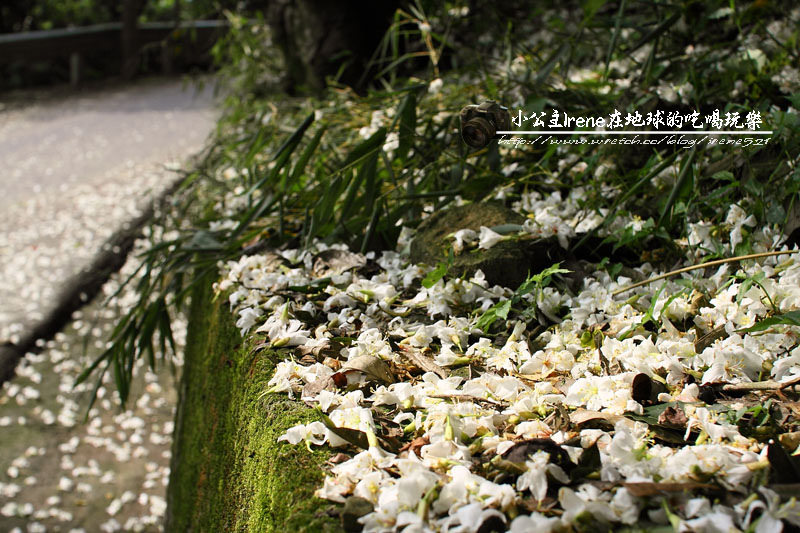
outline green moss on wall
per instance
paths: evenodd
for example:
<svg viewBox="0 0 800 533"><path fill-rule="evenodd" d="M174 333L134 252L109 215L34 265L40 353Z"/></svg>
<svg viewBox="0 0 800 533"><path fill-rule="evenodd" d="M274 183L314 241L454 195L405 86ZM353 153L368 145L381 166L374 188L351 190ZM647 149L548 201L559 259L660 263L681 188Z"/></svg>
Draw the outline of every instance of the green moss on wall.
<svg viewBox="0 0 800 533"><path fill-rule="evenodd" d="M324 474L322 464L331 455L328 450L309 452L306 448L277 442L277 438L293 425L315 420L315 413L300 402L290 400L284 395L264 395L268 382L281 355L267 350L255 351L250 340L243 342L223 298L212 301L211 280L206 280L193 296L189 320L189 331L175 432L166 524L166 531L219 531L234 532L307 531L339 531L339 522L326 513L331 504L313 496L314 490L321 485Z"/></svg>

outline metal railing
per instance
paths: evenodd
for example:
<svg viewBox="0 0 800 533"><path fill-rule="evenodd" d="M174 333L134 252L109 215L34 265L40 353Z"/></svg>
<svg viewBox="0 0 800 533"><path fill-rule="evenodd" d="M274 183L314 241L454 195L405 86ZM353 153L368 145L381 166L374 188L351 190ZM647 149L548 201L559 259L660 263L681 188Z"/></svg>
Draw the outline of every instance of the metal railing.
<svg viewBox="0 0 800 533"><path fill-rule="evenodd" d="M29 61L68 58L70 65L70 82L75 85L79 83L81 74L81 56L87 54L100 54L121 56L121 38L122 24L117 22L50 30L0 34L0 64L16 61ZM191 49L194 53L203 53L209 51L216 40L228 27L227 21L215 20L182 21L179 25L169 22L152 22L139 24L137 28L136 48L140 51L155 47L160 47L162 67L165 71L171 69L171 60L177 44L181 45L182 54Z"/></svg>

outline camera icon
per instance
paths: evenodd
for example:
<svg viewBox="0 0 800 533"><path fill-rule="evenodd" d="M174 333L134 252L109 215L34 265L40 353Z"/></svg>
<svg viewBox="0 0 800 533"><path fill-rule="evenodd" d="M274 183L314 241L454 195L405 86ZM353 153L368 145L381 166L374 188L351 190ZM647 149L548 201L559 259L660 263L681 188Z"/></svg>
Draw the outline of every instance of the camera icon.
<svg viewBox="0 0 800 533"><path fill-rule="evenodd" d="M497 131L507 131L511 129L511 120L507 108L491 100L477 105L467 105L460 111L460 119L461 125L460 129L462 138L466 144L475 149L479 149L488 145L495 136Z"/></svg>

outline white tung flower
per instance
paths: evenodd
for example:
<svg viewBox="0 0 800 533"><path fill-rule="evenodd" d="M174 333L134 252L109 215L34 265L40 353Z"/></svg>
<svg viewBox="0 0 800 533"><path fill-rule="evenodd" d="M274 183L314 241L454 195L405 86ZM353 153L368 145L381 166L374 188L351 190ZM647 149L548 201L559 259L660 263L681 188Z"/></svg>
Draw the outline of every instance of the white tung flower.
<svg viewBox="0 0 800 533"><path fill-rule="evenodd" d="M383 145L383 149L387 154L391 155L399 146L399 134L396 132L391 132L386 135L385 141Z"/></svg>
<svg viewBox="0 0 800 533"><path fill-rule="evenodd" d="M732 226L730 234L730 243L732 250L742 241L742 226L753 226L757 223L754 215L747 216L747 213L740 206L733 204L730 208L726 217L726 224Z"/></svg>
<svg viewBox="0 0 800 533"><path fill-rule="evenodd" d="M306 425L300 424L288 429L285 434L278 438L278 442L285 441L290 444L295 445L301 442L306 441L319 446L325 442L328 431L322 422L316 421Z"/></svg>
<svg viewBox="0 0 800 533"><path fill-rule="evenodd" d="M456 231L450 235L454 238L453 251L457 254L464 250L465 245L469 245L478 240L478 233L471 229L467 228Z"/></svg>
<svg viewBox="0 0 800 533"><path fill-rule="evenodd" d="M505 239L505 237L485 226L480 226L479 245L479 249L488 249L494 246L499 242Z"/></svg>

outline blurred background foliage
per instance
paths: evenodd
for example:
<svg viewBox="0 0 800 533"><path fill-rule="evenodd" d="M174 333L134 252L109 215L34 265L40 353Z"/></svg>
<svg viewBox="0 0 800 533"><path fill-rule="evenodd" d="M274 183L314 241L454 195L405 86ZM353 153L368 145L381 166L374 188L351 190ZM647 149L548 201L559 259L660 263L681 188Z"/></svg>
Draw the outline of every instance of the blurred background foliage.
<svg viewBox="0 0 800 533"><path fill-rule="evenodd" d="M73 26L82 26L120 20L123 2L119 0L4 0L0 5L0 33L55 29ZM248 3L234 0L145 0L139 22L158 21L174 21L177 15L181 20L218 19L224 10L250 10Z"/></svg>

